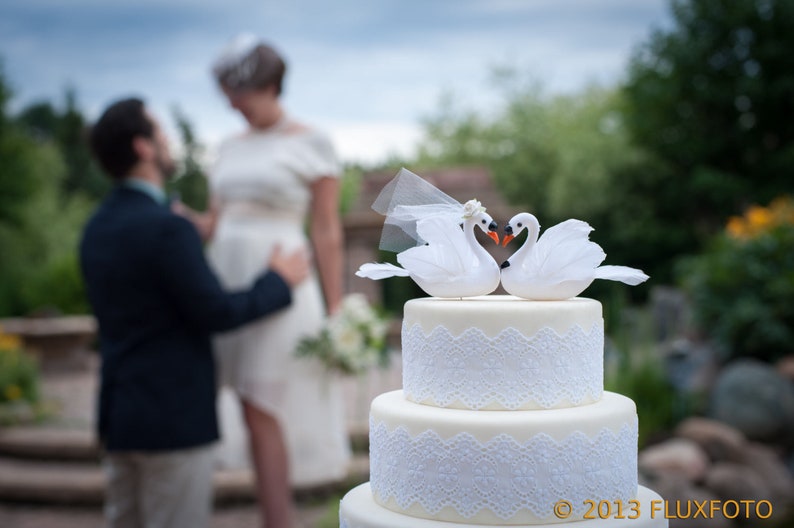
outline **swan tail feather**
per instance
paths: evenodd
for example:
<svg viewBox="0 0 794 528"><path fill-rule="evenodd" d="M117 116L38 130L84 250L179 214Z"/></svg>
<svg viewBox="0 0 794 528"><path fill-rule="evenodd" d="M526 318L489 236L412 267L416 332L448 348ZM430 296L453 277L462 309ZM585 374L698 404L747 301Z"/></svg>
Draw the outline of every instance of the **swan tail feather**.
<svg viewBox="0 0 794 528"><path fill-rule="evenodd" d="M632 286L637 285L647 280L650 277L641 270L624 266L619 266L608 265L604 266L601 266L595 269L595 278L619 281Z"/></svg>
<svg viewBox="0 0 794 528"><path fill-rule="evenodd" d="M394 265L389 263L366 263L361 265L355 275L364 278L368 278L374 280L378 280L395 276L409 276L409 272L403 268Z"/></svg>

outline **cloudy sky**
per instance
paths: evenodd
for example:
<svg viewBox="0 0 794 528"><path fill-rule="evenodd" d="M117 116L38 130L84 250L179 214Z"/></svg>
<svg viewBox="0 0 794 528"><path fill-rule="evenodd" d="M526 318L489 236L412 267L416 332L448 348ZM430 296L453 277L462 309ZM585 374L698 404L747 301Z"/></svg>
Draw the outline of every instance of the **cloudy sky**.
<svg viewBox="0 0 794 528"><path fill-rule="evenodd" d="M67 85L76 88L79 105L92 120L111 101L125 95L141 95L167 124L171 122L172 108L177 104L194 124L199 137L210 149L223 137L244 127L242 119L229 109L209 75L209 64L231 37L240 32L254 32L271 42L287 58L289 68L283 100L291 115L329 131L343 159L373 163L393 152L408 153L421 138L421 118L433 115L443 94L451 94L460 106L486 110L497 97L489 72L496 66L509 66L540 80L548 92L574 92L590 82L613 84L621 78L631 50L646 39L652 30L669 24L668 0L170 0L4 0L0 5L0 61L14 92L12 111L39 99L61 102Z"/></svg>

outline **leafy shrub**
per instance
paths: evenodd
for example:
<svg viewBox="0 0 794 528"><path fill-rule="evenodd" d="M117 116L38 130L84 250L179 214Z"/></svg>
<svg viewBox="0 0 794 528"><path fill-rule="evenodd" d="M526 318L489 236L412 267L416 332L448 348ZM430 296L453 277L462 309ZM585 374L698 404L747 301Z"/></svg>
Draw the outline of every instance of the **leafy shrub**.
<svg viewBox="0 0 794 528"><path fill-rule="evenodd" d="M80 271L77 253L73 251L55 256L43 266L34 270L28 275L27 280L22 292L22 298L31 311L40 311L70 314L82 314L91 312L87 299L84 285Z"/></svg>
<svg viewBox="0 0 794 528"><path fill-rule="evenodd" d="M31 357L23 353L20 340L15 336L3 333L0 328L0 425L7 425L36 418L39 414L40 408L40 391L37 365Z"/></svg>
<svg viewBox="0 0 794 528"><path fill-rule="evenodd" d="M794 354L794 202L789 198L778 198L767 207L753 206L742 216L730 218L724 233L716 237L705 253L682 262L679 273L682 282L692 297L694 314L697 322L723 349L726 360L748 356L771 362L785 355Z"/></svg>
<svg viewBox="0 0 794 528"><path fill-rule="evenodd" d="M605 349L604 388L631 398L635 402L639 418L639 446L643 447L668 431L692 409L687 396L677 391L668 378L664 362L653 339L653 323L651 313L645 309L633 308L613 297L610 302L604 304L604 315L608 338Z"/></svg>
<svg viewBox="0 0 794 528"><path fill-rule="evenodd" d="M671 429L681 417L677 411L682 407L678 401L680 397L667 379L662 362L651 355L635 349L618 359L614 369L605 372L605 390L618 393L630 398L636 403L639 420L639 446L643 447L655 436Z"/></svg>

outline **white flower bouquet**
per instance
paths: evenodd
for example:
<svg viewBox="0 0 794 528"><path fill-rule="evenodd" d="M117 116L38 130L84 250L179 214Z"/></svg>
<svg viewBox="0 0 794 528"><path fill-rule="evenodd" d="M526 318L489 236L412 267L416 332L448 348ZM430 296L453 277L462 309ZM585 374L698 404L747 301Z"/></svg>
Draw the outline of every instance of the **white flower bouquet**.
<svg viewBox="0 0 794 528"><path fill-rule="evenodd" d="M318 335L301 339L295 352L298 357L314 357L321 361L329 370L334 370L346 374L359 374L376 365L385 366L388 362L388 353L386 345L386 336L388 329L388 322L373 309L362 294L350 294L343 299L340 310L328 319L327 324Z"/></svg>

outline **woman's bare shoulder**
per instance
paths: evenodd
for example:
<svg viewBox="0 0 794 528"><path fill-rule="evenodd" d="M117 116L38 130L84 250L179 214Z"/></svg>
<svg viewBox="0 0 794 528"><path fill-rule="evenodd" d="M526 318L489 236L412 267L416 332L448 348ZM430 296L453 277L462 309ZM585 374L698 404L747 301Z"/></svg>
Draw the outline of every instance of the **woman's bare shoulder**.
<svg viewBox="0 0 794 528"><path fill-rule="evenodd" d="M290 121L285 124L283 131L285 134L294 135L308 134L314 130L311 127L305 124L298 121Z"/></svg>

